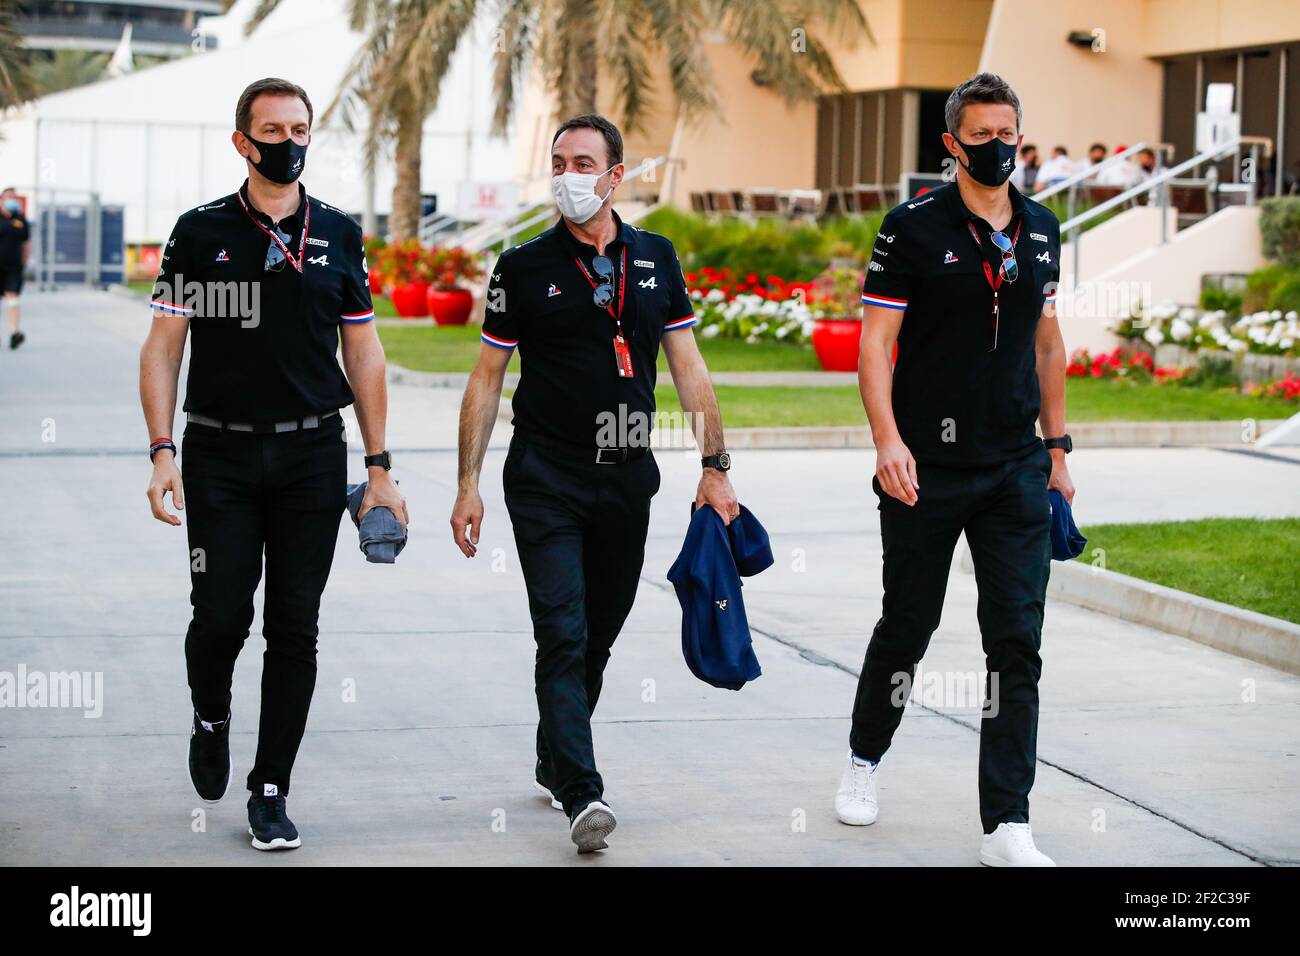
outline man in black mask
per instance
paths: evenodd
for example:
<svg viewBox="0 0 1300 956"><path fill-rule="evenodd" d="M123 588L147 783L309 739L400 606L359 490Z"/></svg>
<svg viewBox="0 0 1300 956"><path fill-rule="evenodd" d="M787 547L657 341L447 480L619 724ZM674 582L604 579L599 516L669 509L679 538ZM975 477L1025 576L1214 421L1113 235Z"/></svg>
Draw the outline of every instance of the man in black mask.
<svg viewBox="0 0 1300 956"><path fill-rule="evenodd" d="M253 846L264 851L297 847L301 837L285 811L290 774L303 736L315 683L318 613L346 500L347 449L340 409L353 403L365 449L369 484L358 515L384 505L406 523L406 505L388 472L392 461L384 449L386 416L385 356L375 330L360 226L349 215L308 195L299 182L311 137L312 107L304 89L283 79L268 78L251 84L238 99L232 143L247 165L248 177L237 191L181 215L165 248L153 296L153 325L141 353L140 388L154 470L147 492L155 518L175 527L182 522L163 506L166 493L186 513L193 613L184 644L193 709L187 768L198 795L211 803L224 795L231 777L230 737L232 672L254 615L254 593L265 569L263 689L255 759L247 777L249 830ZM183 485L172 435L179 371L188 334L192 345L184 408ZM341 342L343 369L334 358Z"/></svg>
<svg viewBox="0 0 1300 956"><path fill-rule="evenodd" d="M1071 441L1065 433L1065 351L1054 307L1061 239L1056 216L1009 184L1021 138L1019 100L1002 78L983 72L954 89L946 104L944 145L953 158L956 180L895 208L883 220L866 274L859 382L877 450L873 488L878 498L884 559L882 611L867 650L854 705L850 745L835 806L842 823L868 825L877 818L875 772L901 720L918 663L939 623L954 546L963 532L971 551L979 594L978 617L987 667L979 760L980 811L984 832L980 861L995 866L1050 866L1053 862L1035 848L1028 823L1028 799L1036 764L1040 635L1050 555L1049 487L1072 499L1074 491L1065 460Z"/></svg>

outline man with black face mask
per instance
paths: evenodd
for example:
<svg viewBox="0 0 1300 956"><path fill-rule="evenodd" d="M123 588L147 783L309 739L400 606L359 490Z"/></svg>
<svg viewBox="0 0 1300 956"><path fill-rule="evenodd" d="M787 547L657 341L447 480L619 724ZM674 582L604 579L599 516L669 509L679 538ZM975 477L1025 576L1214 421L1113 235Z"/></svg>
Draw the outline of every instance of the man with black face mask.
<svg viewBox="0 0 1300 956"><path fill-rule="evenodd" d="M1035 773L1040 637L1050 554L1049 487L1073 500L1074 490L1064 458L1072 445L1065 431L1065 352L1054 308L1060 246L1057 218L1009 184L1021 138L1019 100L1002 78L983 72L954 89L946 104L944 143L951 156L956 180L891 210L881 224L864 284L860 387L876 446L875 479L884 554L882 612L868 646L853 709L852 732L835 808L842 823L868 826L877 819L876 772L901 719L917 666L939 621L954 547L963 532L971 550L979 594L978 616L987 668L979 763L980 810L984 833L980 861L994 866L1050 866L1053 862L1034 846L1028 822L1028 796ZM1035 435L1036 418L1047 441Z"/></svg>
<svg viewBox="0 0 1300 956"><path fill-rule="evenodd" d="M388 473L392 460L384 449L386 416L385 355L375 331L360 227L351 217L309 195L297 181L305 166L313 111L305 90L285 80L269 78L251 84L239 98L232 144L248 166L248 177L238 191L181 215L164 250L153 298L153 325L141 353L140 389L154 472L147 492L155 518L175 527L181 520L163 506L167 492L187 519L193 613L184 645L193 707L188 762L191 780L200 797L211 803L223 797L232 775L230 744L232 671L254 616L254 595L265 566L262 695L256 758L247 778L249 830L253 846L264 851L297 847L301 837L285 811L291 772L305 727L316 678L317 617L346 500L347 449L340 409L355 402L369 480L359 515L384 505L406 523L406 504ZM183 484L172 434L179 371L187 335L191 333L191 354L184 407ZM341 339L343 370L334 358Z"/></svg>

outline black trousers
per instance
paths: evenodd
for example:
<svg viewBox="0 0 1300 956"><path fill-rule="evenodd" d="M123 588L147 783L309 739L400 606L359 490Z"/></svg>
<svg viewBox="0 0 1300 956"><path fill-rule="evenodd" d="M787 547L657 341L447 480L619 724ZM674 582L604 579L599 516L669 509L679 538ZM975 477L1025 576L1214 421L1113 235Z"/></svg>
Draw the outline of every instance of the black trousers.
<svg viewBox="0 0 1300 956"><path fill-rule="evenodd" d="M986 661L985 713L981 722L979 765L980 816L986 834L1002 822L1028 822L1028 796L1035 776L1040 638L1050 561L1050 514L1046 488L1051 469L1050 453L1040 447L1019 460L984 468L950 468L918 463L918 502L910 507L885 493L873 478L879 505L884 554L882 615L874 628L861 672L854 706L850 746L856 755L877 761L885 753L901 720L906 696L895 689L910 684L940 618L956 539L964 531L971 550L979 595L977 613Z"/></svg>
<svg viewBox="0 0 1300 956"><path fill-rule="evenodd" d="M596 768L590 721L600 695L604 672L613 644L634 602L643 562L651 498L658 491L660 475L652 453L620 466L572 462L515 439L510 446L503 473L505 497L527 590L536 643L535 684L539 715L537 735L537 778L553 792L568 814L603 795L603 782Z"/></svg>
<svg viewBox="0 0 1300 956"><path fill-rule="evenodd" d="M233 669L254 617L254 598L265 560L266 582L263 613L265 642L257 755L247 780L248 790L260 793L263 783L277 784L280 794L288 793L292 768L302 738L315 685L318 606L329 575L346 496L346 448L341 417L334 416L316 428L265 436L187 425L181 453L190 554L193 614L184 645L193 706L203 720L224 720L230 711Z"/></svg>

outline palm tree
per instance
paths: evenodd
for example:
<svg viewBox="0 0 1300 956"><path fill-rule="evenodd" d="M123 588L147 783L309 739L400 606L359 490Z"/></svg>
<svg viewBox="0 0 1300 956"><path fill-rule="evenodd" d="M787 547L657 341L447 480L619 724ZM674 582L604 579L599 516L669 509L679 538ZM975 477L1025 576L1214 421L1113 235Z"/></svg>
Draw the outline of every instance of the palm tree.
<svg viewBox="0 0 1300 956"><path fill-rule="evenodd" d="M15 0L0 0L0 109L19 105L36 96L36 87L29 66L28 53L15 26Z"/></svg>
<svg viewBox="0 0 1300 956"><path fill-rule="evenodd" d="M521 0L492 0L499 23L494 36L494 132L505 132L515 105L515 90L535 58L561 116L595 111L602 77L613 84L619 121L629 132L640 129L652 101L651 61L664 63L680 119L687 122L718 113L703 37L716 31L748 52L757 63L753 76L786 100L806 99L844 86L817 31L853 42L871 32L856 0ZM324 124L338 111L349 126L356 107L364 105L368 112L367 163L372 168L380 141L393 141L396 172L389 231L398 240L417 234L423 121L434 109L452 56L488 0L349 0L349 24L367 36L349 68L338 94L321 119ZM248 26L251 31L279 5L280 0L261 0Z"/></svg>
<svg viewBox="0 0 1300 956"><path fill-rule="evenodd" d="M108 54L89 51L67 50L56 50L49 58L32 64L31 71L41 96L90 84L104 78L104 72L110 58Z"/></svg>

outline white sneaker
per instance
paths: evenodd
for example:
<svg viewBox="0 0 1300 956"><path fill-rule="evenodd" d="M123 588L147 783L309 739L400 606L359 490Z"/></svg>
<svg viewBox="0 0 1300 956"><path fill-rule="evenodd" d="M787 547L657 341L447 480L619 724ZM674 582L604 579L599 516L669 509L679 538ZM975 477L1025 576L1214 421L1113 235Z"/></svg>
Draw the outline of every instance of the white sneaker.
<svg viewBox="0 0 1300 956"><path fill-rule="evenodd" d="M533 785L536 791L548 799L552 808L558 810L563 810L563 804L556 798L551 790L543 785L538 781L534 780Z"/></svg>
<svg viewBox="0 0 1300 956"><path fill-rule="evenodd" d="M611 807L598 800L590 803L573 818L571 825L571 838L580 854L606 849L608 845L605 838L616 828L617 822Z"/></svg>
<svg viewBox="0 0 1300 956"><path fill-rule="evenodd" d="M878 806L874 778L879 765L857 760L850 751L835 802L835 808L839 819L842 823L853 826L865 826L875 822L878 814Z"/></svg>
<svg viewBox="0 0 1300 956"><path fill-rule="evenodd" d="M1055 867L1054 861L1038 850L1034 844L1029 823L1000 823L993 833L984 835L980 855L981 864L993 867Z"/></svg>

